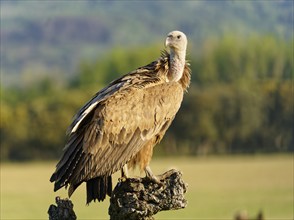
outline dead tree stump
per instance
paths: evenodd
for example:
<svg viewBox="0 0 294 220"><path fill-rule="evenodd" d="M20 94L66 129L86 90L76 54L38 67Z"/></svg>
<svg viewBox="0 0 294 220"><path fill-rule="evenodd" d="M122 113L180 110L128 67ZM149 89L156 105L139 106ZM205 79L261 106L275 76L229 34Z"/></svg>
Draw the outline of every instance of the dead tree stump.
<svg viewBox="0 0 294 220"><path fill-rule="evenodd" d="M163 174L162 174L160 179L161 183L156 183L146 178L129 178L124 181L118 182L118 183L113 191L110 199L109 214L111 220L150 220L154 219L153 215L164 210L173 210L185 208L188 205L184 195L187 189L187 184L183 182L181 172L176 170L170 170ZM50 205L48 212L49 216L49 220L76 220L77 218L73 210L73 203L68 199L61 199L60 197L56 197L56 205Z"/></svg>
<svg viewBox="0 0 294 220"><path fill-rule="evenodd" d="M49 216L49 220L76 220L77 218L74 211L73 210L73 203L68 199L62 199L59 197L57 197L55 198L57 206L52 204L50 206L48 212Z"/></svg>
<svg viewBox="0 0 294 220"><path fill-rule="evenodd" d="M157 212L165 210L173 210L185 208L187 206L187 202L184 197L184 193L186 193L187 188L187 184L183 183L181 171L171 170L161 175L161 184L153 182L146 178L129 178L122 182L118 183L113 191L110 201L109 214L111 220L147 220L154 219L153 217Z"/></svg>

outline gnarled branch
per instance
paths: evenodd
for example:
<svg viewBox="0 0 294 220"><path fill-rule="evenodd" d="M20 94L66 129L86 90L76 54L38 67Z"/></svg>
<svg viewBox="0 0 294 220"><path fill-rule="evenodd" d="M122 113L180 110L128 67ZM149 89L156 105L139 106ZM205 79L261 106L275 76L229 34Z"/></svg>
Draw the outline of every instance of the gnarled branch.
<svg viewBox="0 0 294 220"><path fill-rule="evenodd" d="M153 215L164 210L173 210L185 208L188 205L184 195L187 189L187 184L183 182L181 172L173 169L161 175L160 178L161 183L156 183L147 178L129 178L124 181L118 182L118 183L113 191L110 199L109 214L111 220L149 220L154 219ZM61 199L56 196L56 202L57 206L51 204L48 211L49 216L49 220L76 220L77 218L73 210L73 203L68 199Z"/></svg>
<svg viewBox="0 0 294 220"><path fill-rule="evenodd" d="M154 219L152 216L156 214L157 212L165 210L173 210L185 208L187 206L187 202L183 196L187 189L187 184L183 183L181 171L171 170L161 175L161 184L153 182L146 178L128 178L126 181L118 183L113 192L110 201L109 214L111 220L134 220L143 219L145 220Z"/></svg>
<svg viewBox="0 0 294 220"><path fill-rule="evenodd" d="M77 218L74 211L73 210L73 203L68 199L62 199L59 197L57 197L55 198L57 206L52 204L50 206L48 212L49 216L49 220L76 220Z"/></svg>

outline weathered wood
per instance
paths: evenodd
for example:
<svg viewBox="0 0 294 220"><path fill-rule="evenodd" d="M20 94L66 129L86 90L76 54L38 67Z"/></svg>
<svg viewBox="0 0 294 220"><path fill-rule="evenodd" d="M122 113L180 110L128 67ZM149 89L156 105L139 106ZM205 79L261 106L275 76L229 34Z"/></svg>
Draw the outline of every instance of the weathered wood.
<svg viewBox="0 0 294 220"><path fill-rule="evenodd" d="M187 185L182 179L182 175L180 171L174 170L170 170L160 176L161 184L153 182L146 178L129 178L124 181L119 182L113 191L110 201L109 214L111 220L147 220L154 219L153 215L154 215L160 211L167 210L173 210L185 208L188 205L183 193L186 193Z"/></svg>
<svg viewBox="0 0 294 220"><path fill-rule="evenodd" d="M187 190L187 184L183 181L181 172L173 169L159 176L160 183L157 183L147 178L129 178L122 181L118 182L112 193L110 200L109 213L111 220L152 220L154 215L159 212L165 210L173 210L185 208L187 206L187 202L184 196ZM76 220L77 218L73 210L73 203L68 199L61 199L60 197L56 197L56 205L50 205L48 212L49 216L49 220Z"/></svg>
<svg viewBox="0 0 294 220"><path fill-rule="evenodd" d="M49 220L76 220L77 218L74 211L73 210L73 203L68 199L61 199L60 197L56 197L55 199L57 206L52 204L50 206L48 210L49 218Z"/></svg>

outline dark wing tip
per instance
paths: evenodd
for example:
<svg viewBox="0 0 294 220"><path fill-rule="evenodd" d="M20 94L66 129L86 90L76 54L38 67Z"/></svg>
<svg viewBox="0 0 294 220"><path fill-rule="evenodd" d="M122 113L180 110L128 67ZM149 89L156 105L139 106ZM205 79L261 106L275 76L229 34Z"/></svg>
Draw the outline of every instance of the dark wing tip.
<svg viewBox="0 0 294 220"><path fill-rule="evenodd" d="M56 173L53 173L51 177L50 178L50 182L52 182L56 181Z"/></svg>
<svg viewBox="0 0 294 220"><path fill-rule="evenodd" d="M50 182L55 182L54 185L54 192L55 192L64 186L64 184L61 184L60 181L57 181L57 177L56 173L53 173L50 179Z"/></svg>
<svg viewBox="0 0 294 220"><path fill-rule="evenodd" d="M64 186L64 185L58 182L55 182L54 187L54 192L55 192Z"/></svg>

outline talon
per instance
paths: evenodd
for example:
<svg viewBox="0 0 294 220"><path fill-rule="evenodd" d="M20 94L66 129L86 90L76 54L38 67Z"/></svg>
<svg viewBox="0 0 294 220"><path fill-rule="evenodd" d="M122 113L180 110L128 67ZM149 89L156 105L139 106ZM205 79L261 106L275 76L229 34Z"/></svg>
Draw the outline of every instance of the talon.
<svg viewBox="0 0 294 220"><path fill-rule="evenodd" d="M121 176L123 177L118 178L118 182L124 182L128 179L127 178L126 176Z"/></svg>
<svg viewBox="0 0 294 220"><path fill-rule="evenodd" d="M146 177L147 178L151 180L151 181L160 185L162 185L162 181L161 183L160 178L161 180L160 176L158 176L154 175L149 166L148 165L145 169Z"/></svg>
<svg viewBox="0 0 294 220"><path fill-rule="evenodd" d="M160 178L159 179L163 180L167 178L172 175L172 174L176 172L176 170L174 169L170 169L172 170L169 170L164 173L160 175L156 175Z"/></svg>

